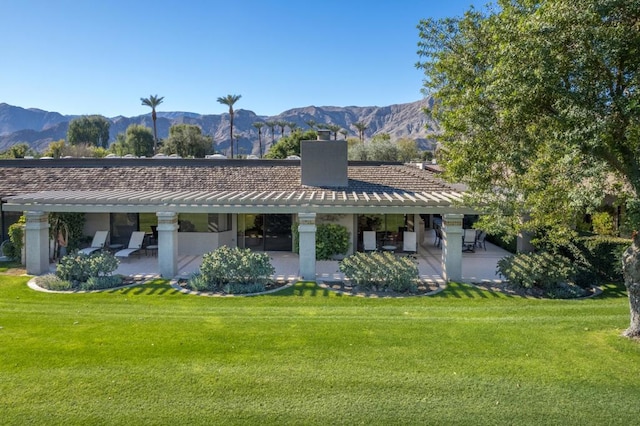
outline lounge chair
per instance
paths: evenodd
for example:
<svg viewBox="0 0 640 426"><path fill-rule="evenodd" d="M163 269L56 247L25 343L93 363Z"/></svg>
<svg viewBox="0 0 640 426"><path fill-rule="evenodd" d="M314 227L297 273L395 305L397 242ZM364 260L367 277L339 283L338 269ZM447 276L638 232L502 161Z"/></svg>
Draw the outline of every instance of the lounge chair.
<svg viewBox="0 0 640 426"><path fill-rule="evenodd" d="M403 251L406 252L415 252L417 251L417 247L416 232L404 231L403 234Z"/></svg>
<svg viewBox="0 0 640 426"><path fill-rule="evenodd" d="M78 251L78 253L89 255L96 251L104 249L108 239L109 231L97 231L95 233L90 247L84 248Z"/></svg>
<svg viewBox="0 0 640 426"><path fill-rule="evenodd" d="M122 258L128 257L133 254L138 253L142 248L143 243L145 236L145 232L140 231L132 232L127 248L117 251L115 254L116 257L124 257Z"/></svg>
<svg viewBox="0 0 640 426"><path fill-rule="evenodd" d="M376 232L374 231L363 231L363 239L364 251L376 251L377 249Z"/></svg>

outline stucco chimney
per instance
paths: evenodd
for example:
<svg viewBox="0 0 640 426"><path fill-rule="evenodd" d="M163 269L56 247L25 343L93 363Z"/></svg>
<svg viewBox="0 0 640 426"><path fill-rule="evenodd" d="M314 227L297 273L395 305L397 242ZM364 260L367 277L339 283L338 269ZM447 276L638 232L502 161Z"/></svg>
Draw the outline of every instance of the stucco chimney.
<svg viewBox="0 0 640 426"><path fill-rule="evenodd" d="M323 187L329 187L344 188L348 186L348 173L347 144L346 140L330 140L330 130L318 130L318 137L316 141L301 141L301 181L302 185Z"/></svg>

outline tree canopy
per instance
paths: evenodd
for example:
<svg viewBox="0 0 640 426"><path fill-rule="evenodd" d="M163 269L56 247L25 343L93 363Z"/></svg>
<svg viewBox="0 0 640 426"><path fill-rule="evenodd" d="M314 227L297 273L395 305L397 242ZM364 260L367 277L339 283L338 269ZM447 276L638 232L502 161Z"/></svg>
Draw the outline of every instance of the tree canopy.
<svg viewBox="0 0 640 426"><path fill-rule="evenodd" d="M196 125L184 124L178 124L172 126L169 130L169 137L164 143L161 149L164 154L176 154L182 157L188 157L203 158L213 150L213 141L211 137L203 135L200 127Z"/></svg>
<svg viewBox="0 0 640 426"><path fill-rule="evenodd" d="M315 130L300 131L302 130L297 129L290 134L278 140L278 142L271 146L264 158L277 159L284 159L291 155L300 155L300 142L303 140L317 140L317 134Z"/></svg>
<svg viewBox="0 0 640 426"><path fill-rule="evenodd" d="M110 150L116 154L122 156L127 154L131 154L139 157L142 156L148 157L153 155L155 142L154 135L152 134L150 129L142 125L134 124L130 124L126 130L125 134L118 134L115 142L111 145Z"/></svg>
<svg viewBox="0 0 640 426"><path fill-rule="evenodd" d="M469 201L486 212L484 226L514 235L523 230L544 230L550 239L559 241L568 237L579 213L599 206L612 183L619 182L629 189L627 206L637 211L640 186L640 108L638 86L640 63L640 1L560 0L552 2L528 0L502 0L482 11L471 8L462 18L420 20L418 47L422 61L416 65L425 72L425 91L437 99L433 113L443 127L441 159L449 179L467 184L475 196Z"/></svg>
<svg viewBox="0 0 640 426"><path fill-rule="evenodd" d="M92 115L88 116L83 116L70 121L67 133L67 142L71 145L75 145L85 143L98 147L107 148L109 144L109 137L110 121L104 117L99 115Z"/></svg>

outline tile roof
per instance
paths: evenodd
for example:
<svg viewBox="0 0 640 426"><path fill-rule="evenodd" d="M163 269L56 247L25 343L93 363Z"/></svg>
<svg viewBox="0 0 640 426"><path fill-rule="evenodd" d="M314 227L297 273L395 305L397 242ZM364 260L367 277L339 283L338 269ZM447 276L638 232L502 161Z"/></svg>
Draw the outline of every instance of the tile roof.
<svg viewBox="0 0 640 426"><path fill-rule="evenodd" d="M62 160L47 164L42 164L48 160L26 160L0 161L0 196L4 196L47 191L80 191L130 189L145 191L299 191L310 188L300 184L300 163L269 160L234 161L214 160L200 161L180 160L167 164L162 160L149 160L145 162L124 160L117 163L113 160L92 161L84 163L80 161L66 162ZM350 163L348 171L349 182L347 187L339 190L367 193L400 191L407 192L458 192L456 188L446 183L435 173L405 165L361 162ZM332 191L336 188L325 188Z"/></svg>

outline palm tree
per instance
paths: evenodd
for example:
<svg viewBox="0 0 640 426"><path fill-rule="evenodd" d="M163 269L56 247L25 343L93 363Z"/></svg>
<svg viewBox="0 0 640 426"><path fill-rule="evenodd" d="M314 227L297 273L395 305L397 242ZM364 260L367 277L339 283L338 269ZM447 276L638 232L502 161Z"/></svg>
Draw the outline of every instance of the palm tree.
<svg viewBox="0 0 640 426"><path fill-rule="evenodd" d="M305 122L309 127L312 130L314 130L316 125L317 125L316 121L312 119L306 121Z"/></svg>
<svg viewBox="0 0 640 426"><path fill-rule="evenodd" d="M361 143L364 143L364 133L365 131L368 127L365 123L361 122L357 122L352 124L358 131L359 132L359 136Z"/></svg>
<svg viewBox="0 0 640 426"><path fill-rule="evenodd" d="M342 128L338 125L335 124L331 124L327 126L331 133L332 132L334 136L334 140L337 140L337 135L338 131Z"/></svg>
<svg viewBox="0 0 640 426"><path fill-rule="evenodd" d="M230 136L231 154L231 158L235 157L234 156L233 143L233 131L234 113L233 106L241 97L241 95L228 95L225 97L220 97L216 100L221 104L227 105L229 107L230 123Z"/></svg>
<svg viewBox="0 0 640 426"><path fill-rule="evenodd" d="M254 122L252 126L258 130L259 142L259 157L262 158L262 151L261 132L262 128L266 125L265 124L264 122Z"/></svg>
<svg viewBox="0 0 640 426"><path fill-rule="evenodd" d="M345 129L342 129L339 131L340 135L341 133L346 141L348 133L349 132Z"/></svg>
<svg viewBox="0 0 640 426"><path fill-rule="evenodd" d="M156 122L157 118L156 111L156 107L163 102L164 97L159 97L156 95L150 95L149 98L140 98L142 104L151 107L152 111L152 116L154 136L154 144L153 149L155 154L157 151L157 143L158 143Z"/></svg>
<svg viewBox="0 0 640 426"><path fill-rule="evenodd" d="M277 126L277 122L273 121L268 121L264 124L271 130L272 140L272 147L275 143L275 127Z"/></svg>
<svg viewBox="0 0 640 426"><path fill-rule="evenodd" d="M288 122L287 125L289 127L290 131L290 133L293 133L298 126L297 123L293 122Z"/></svg>
<svg viewBox="0 0 640 426"><path fill-rule="evenodd" d="M288 123L284 121L277 121L276 124L279 128L280 126L281 134L281 138L285 137L284 136L284 133L285 129L288 125Z"/></svg>

